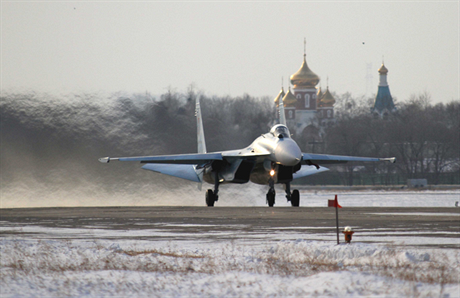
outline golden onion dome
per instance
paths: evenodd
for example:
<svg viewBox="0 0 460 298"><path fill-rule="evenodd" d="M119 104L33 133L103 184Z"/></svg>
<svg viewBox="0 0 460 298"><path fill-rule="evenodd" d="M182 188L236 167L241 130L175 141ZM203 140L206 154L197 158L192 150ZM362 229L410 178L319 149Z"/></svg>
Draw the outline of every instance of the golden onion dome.
<svg viewBox="0 0 460 298"><path fill-rule="evenodd" d="M285 107L295 107L296 103L297 103L297 99L291 91L289 87L288 91L283 98L283 102Z"/></svg>
<svg viewBox="0 0 460 298"><path fill-rule="evenodd" d="M334 98L330 92L328 88L327 89L322 98L320 101L320 106L325 107L332 107L335 103L336 102Z"/></svg>
<svg viewBox="0 0 460 298"><path fill-rule="evenodd" d="M317 102L318 104L324 95L321 89L321 87L318 87L317 96Z"/></svg>
<svg viewBox="0 0 460 298"><path fill-rule="evenodd" d="M382 65L381 66L378 70L378 72L381 74L387 74L388 72L388 70L382 62Z"/></svg>
<svg viewBox="0 0 460 298"><path fill-rule="evenodd" d="M279 104L279 100L283 98L285 94L284 89L283 87L282 87L279 93L275 99L274 101L277 107Z"/></svg>
<svg viewBox="0 0 460 298"><path fill-rule="evenodd" d="M301 87L315 87L318 83L320 79L315 73L310 70L307 64L306 59L306 55L304 55L304 59L300 69L294 74L290 76L291 82L294 86L294 88Z"/></svg>

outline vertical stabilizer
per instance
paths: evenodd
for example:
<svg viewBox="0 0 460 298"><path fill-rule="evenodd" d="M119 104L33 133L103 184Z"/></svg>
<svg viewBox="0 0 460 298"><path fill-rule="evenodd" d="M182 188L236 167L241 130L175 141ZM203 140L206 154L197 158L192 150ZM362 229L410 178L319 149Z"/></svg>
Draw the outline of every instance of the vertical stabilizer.
<svg viewBox="0 0 460 298"><path fill-rule="evenodd" d="M201 109L200 104L200 100L199 95L196 99L196 111L195 111L197 119L197 138L198 152L196 153L207 153L205 141L204 131L203 127Z"/></svg>
<svg viewBox="0 0 460 298"><path fill-rule="evenodd" d="M280 124L287 125L286 122L284 107L283 99L281 97L279 100L279 116Z"/></svg>
<svg viewBox="0 0 460 298"><path fill-rule="evenodd" d="M205 138L202 120L202 116L200 104L200 98L201 97L197 96L196 101L196 110L195 112L197 120L197 153L207 153ZM202 186L204 168L198 169L194 166L195 171L200 181L198 185L198 188L201 192Z"/></svg>

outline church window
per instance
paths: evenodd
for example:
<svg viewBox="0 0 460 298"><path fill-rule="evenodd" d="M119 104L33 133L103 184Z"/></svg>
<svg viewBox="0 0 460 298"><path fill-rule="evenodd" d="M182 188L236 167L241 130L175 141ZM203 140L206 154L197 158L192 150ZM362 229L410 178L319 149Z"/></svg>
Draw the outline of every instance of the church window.
<svg viewBox="0 0 460 298"><path fill-rule="evenodd" d="M332 111L331 110L327 110L327 118L331 118L331 115Z"/></svg>
<svg viewBox="0 0 460 298"><path fill-rule="evenodd" d="M310 96L309 94L305 94L305 107L308 108L310 107Z"/></svg>
<svg viewBox="0 0 460 298"><path fill-rule="evenodd" d="M301 99L301 95L299 93L296 97L298 97L296 98L300 100Z"/></svg>
<svg viewBox="0 0 460 298"><path fill-rule="evenodd" d="M291 110L287 113L289 113L289 119L292 119L293 117L293 111Z"/></svg>

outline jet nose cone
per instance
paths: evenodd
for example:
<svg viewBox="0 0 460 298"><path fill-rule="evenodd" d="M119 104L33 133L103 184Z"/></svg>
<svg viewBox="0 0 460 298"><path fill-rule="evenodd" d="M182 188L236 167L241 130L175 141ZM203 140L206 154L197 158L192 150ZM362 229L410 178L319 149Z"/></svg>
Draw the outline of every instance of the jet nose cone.
<svg viewBox="0 0 460 298"><path fill-rule="evenodd" d="M282 165L289 166L293 166L299 163L301 159L301 151L296 142L291 139L283 139L285 140L280 140L275 150L275 155L276 161Z"/></svg>

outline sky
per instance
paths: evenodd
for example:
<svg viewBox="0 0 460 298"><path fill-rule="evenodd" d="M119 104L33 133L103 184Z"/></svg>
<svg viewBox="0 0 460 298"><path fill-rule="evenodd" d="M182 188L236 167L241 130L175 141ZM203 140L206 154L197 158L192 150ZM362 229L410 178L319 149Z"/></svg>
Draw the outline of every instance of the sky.
<svg viewBox="0 0 460 298"><path fill-rule="evenodd" d="M412 95L430 93L433 103L448 102L460 99L460 36L460 1L285 1L281 2L251 1L247 2L233 1L219 2L207 1L7 1L1 0L1 91L33 90L58 93L104 91L147 92L160 95L170 89L184 93L190 85L210 96L239 96L246 93L252 96L269 96L275 98L282 84L287 89L290 76L300 68L303 59L305 38L308 66L322 79L318 85L339 94L350 92L355 96L376 94L379 78L377 70L383 61L388 69L388 81L392 95L398 101L405 101Z"/></svg>

